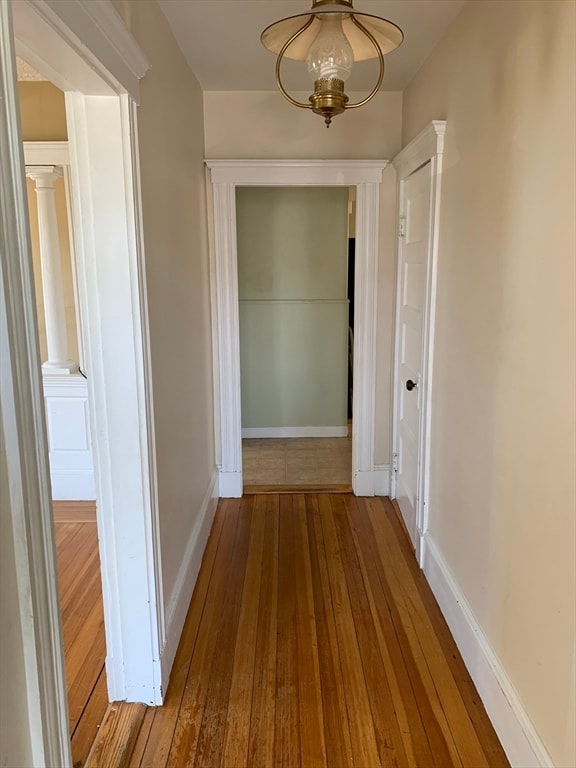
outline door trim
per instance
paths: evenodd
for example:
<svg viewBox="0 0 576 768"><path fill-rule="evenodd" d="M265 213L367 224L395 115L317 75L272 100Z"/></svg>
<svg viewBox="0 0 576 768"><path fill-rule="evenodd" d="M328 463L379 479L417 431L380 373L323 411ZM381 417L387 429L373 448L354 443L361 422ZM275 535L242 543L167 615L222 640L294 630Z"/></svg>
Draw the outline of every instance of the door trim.
<svg viewBox="0 0 576 768"><path fill-rule="evenodd" d="M84 295L83 328L97 329L101 342L103 328L110 339L114 318L109 318L110 290L116 299L121 293L122 349L113 343L112 350L88 339L85 349L93 377L90 400L91 427L94 435L98 426L104 438L95 444L95 468L97 475L98 518L107 640L107 680L110 700L127 699L161 704L167 680L162 680L159 655L165 640L162 594L151 381L142 232L136 103L139 97L139 80L151 65L109 1L62 3L57 0L24 0L18 3L2 3L13 11L13 33L9 18L1 32L39 70L66 92L71 174L82 204L74 203L73 217L79 260L79 289ZM115 161L111 169L106 163L90 163L94 145L85 117L90 106L99 108L113 132ZM107 295L93 289L99 280L89 281L85 273L105 268L96 257L95 233L108 236L121 258L109 265ZM40 632L54 631L59 625L58 600L47 605L45 614L40 613ZM93 201L106 197L101 193L107 183L121 203L115 208L111 203L105 225L100 214L107 208L94 208ZM46 472L47 456L43 441L33 441L37 473ZM51 705L52 719L68 732L66 700L57 707ZM51 529L42 539L45 556L53 561L53 537ZM16 78L10 69L12 80L7 86L10 106L17 103ZM52 647L52 664L60 668L63 662L61 642ZM25 295L26 307L26 323L35 315L35 302ZM57 765L69 765L69 752L46 762ZM43 647L35 660L42 672L48 663ZM57 680L47 680L45 696L52 696ZM22 165L21 153L11 147L11 158ZM55 577L47 573L44 583L55 589ZM123 452L130 457L128 477L120 471L126 467ZM98 256L110 256L112 250L100 247ZM33 599L47 600L45 589ZM79 167L91 175L78 178ZM55 730L48 718L44 727ZM28 536L40 535L32 528ZM103 180L106 169L113 171ZM25 209L15 213L24 217ZM39 525L35 517L30 526Z"/></svg>
<svg viewBox="0 0 576 768"><path fill-rule="evenodd" d="M28 718L21 724L24 740L28 741L34 765L71 765L67 701L61 630L58 603L56 567L54 556L46 429L40 367L31 253L28 224L23 152L20 137L15 65L10 3L0 3L0 97L6 108L0 111L0 214L0 246L2 257L0 268L0 346L2 353L0 372L0 435L6 460L1 469L5 494L7 486L8 505L1 513L10 518L11 541L5 545L12 550L19 611L9 619L21 631Z"/></svg>
<svg viewBox="0 0 576 768"><path fill-rule="evenodd" d="M422 355L422 371L419 386L421 401L419 436L416 518L417 556L420 565L424 562L425 534L429 526L430 436L432 410L432 397L436 286L442 168L446 121L433 121L392 160L398 175L399 220L405 216L404 203L404 191L406 178L427 163L431 163L431 184L428 259L426 277ZM399 415L398 391L400 330L399 316L400 256L403 246L403 238L398 234L398 257L397 261L393 393L393 423L392 442L395 467L398 453L398 437ZM396 470L391 477L391 497L396 498Z"/></svg>
<svg viewBox="0 0 576 768"><path fill-rule="evenodd" d="M206 160L212 181L214 230L212 251L214 286L213 318L215 359L215 423L219 432L219 494L223 497L241 497L243 489L242 468L240 367L235 186L355 186L357 192L356 217L355 319L352 461L352 485L355 495L374 496L375 361L376 357L376 284L379 241L379 190L383 171L389 161L260 160Z"/></svg>

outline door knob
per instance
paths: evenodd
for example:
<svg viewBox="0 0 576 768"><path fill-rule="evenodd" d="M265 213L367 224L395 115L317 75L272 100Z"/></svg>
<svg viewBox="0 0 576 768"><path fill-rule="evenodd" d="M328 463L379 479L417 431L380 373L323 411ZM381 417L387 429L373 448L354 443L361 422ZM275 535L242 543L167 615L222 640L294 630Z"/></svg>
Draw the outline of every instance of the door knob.
<svg viewBox="0 0 576 768"><path fill-rule="evenodd" d="M417 382L415 382L409 379L409 380L406 381L406 389L409 391L411 391L417 387Z"/></svg>

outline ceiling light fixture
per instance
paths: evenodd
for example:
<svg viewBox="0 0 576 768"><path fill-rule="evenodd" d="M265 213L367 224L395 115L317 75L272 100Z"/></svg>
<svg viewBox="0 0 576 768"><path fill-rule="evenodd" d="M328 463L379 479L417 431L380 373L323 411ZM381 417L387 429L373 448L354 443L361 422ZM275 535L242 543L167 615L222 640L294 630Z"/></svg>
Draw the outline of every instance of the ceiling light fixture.
<svg viewBox="0 0 576 768"><path fill-rule="evenodd" d="M276 82L283 96L294 106L308 109L323 116L328 128L334 116L342 113L347 109L358 108L368 103L378 92L384 78L384 55L398 47L404 38L400 28L388 20L372 15L356 12L353 7L353 0L313 0L312 8L307 13L285 18L269 26L262 32L261 41L266 48L277 55L276 70ZM299 102L287 93L281 79L280 69L283 58L307 62L308 70L314 81L314 92L309 98L309 103ZM379 58L380 69L376 84L367 97L356 103L349 103L349 97L345 94L344 85L350 74L354 62Z"/></svg>

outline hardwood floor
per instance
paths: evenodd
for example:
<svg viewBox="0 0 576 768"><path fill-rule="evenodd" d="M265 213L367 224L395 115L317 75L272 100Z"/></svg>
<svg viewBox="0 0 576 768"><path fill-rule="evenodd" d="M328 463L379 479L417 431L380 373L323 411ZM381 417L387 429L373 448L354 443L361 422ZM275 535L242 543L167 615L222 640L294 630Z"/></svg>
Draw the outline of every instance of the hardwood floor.
<svg viewBox="0 0 576 768"><path fill-rule="evenodd" d="M98 545L94 502L53 502L58 572L69 708L69 724L74 767L84 765L108 707L107 688L104 668L105 656L105 645Z"/></svg>
<svg viewBox="0 0 576 768"><path fill-rule="evenodd" d="M254 495L220 502L176 658L164 707L152 709L121 704L113 706L89 765L110 768L117 765L145 768L296 766L307 768L318 766L370 768L377 766L411 766L415 768L503 768L507 761L389 500L380 498L366 499L340 494ZM115 725L124 720L124 731L114 734Z"/></svg>

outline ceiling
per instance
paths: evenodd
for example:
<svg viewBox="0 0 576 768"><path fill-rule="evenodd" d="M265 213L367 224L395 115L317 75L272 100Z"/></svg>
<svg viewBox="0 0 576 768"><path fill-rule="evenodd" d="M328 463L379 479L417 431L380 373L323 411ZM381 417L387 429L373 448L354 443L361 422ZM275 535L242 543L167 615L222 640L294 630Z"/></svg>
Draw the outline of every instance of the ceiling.
<svg viewBox="0 0 576 768"><path fill-rule="evenodd" d="M307 12L311 5L311 0L158 0L182 51L204 91L275 90L275 57L260 44L260 34L265 27L281 18ZM465 4L466 0L355 0L354 6L357 11L384 17L401 27L405 37L401 47L386 57L386 72L383 90L403 90L408 84L444 33L448 26ZM287 61L283 73L287 87L298 90L309 90L311 85L304 65ZM348 84L350 91L370 90L373 83L374 62L357 64Z"/></svg>

